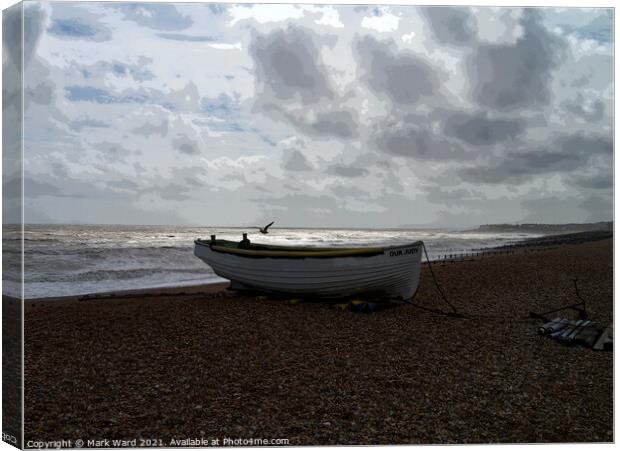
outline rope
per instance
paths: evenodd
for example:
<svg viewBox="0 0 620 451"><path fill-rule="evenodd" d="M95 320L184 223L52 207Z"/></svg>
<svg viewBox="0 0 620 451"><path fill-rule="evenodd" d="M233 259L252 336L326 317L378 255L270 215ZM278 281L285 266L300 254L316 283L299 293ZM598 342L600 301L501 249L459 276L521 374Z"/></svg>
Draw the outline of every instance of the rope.
<svg viewBox="0 0 620 451"><path fill-rule="evenodd" d="M447 312L419 305L412 302L415 296L408 300L401 300L405 303L418 308L438 314L457 318L472 319L500 320L504 321L523 322L529 321L523 317L523 319L512 317L508 317L497 315L467 315L459 313L453 304L449 300L441 288L433 271L431 261L424 243L422 245L429 270L435 286L443 301L451 308L452 312Z"/></svg>
<svg viewBox="0 0 620 451"><path fill-rule="evenodd" d="M422 245L426 259L427 264L432 277L433 281L438 292L443 301L451 308L452 312L445 312L417 305L412 302L413 298L412 296L411 300L404 300L404 302L413 306L427 310L436 313L459 318L467 318L462 314L458 313L457 309L454 306L447 298L440 286L433 271L431 262L426 248L424 243L422 241Z"/></svg>
<svg viewBox="0 0 620 451"><path fill-rule="evenodd" d="M439 293L443 301L451 308L452 312L447 312L419 305L412 302L415 297L415 294L408 300L403 299L402 302L423 310L446 316L468 319L491 320L498 320L516 322L527 322L531 321L531 318L525 317L520 318L497 315L467 315L459 313L453 304L449 300L441 288L433 271L431 261L424 243L422 241L422 245L430 273L438 293ZM581 297L577 287L577 281L576 277L573 281L576 295L581 302L582 303L560 308L547 313L551 313L568 308L574 308L578 305L583 305L584 309L576 309L585 312L585 300Z"/></svg>

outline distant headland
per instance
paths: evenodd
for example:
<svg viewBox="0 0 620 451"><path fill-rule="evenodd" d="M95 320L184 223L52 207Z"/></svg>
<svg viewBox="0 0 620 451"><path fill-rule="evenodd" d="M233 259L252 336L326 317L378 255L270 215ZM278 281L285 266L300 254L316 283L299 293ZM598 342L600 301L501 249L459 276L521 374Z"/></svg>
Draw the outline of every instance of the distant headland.
<svg viewBox="0 0 620 451"><path fill-rule="evenodd" d="M511 233L515 232L532 233L565 233L589 231L613 231L613 222L580 223L556 224L539 224L535 223L527 224L489 224L481 225L474 231L487 232L498 232Z"/></svg>

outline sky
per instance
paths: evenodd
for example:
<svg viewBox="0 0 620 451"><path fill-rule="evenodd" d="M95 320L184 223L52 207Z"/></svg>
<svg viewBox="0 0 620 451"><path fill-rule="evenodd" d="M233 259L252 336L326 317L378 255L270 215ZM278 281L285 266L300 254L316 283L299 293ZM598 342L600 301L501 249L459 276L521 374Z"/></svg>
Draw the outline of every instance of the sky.
<svg viewBox="0 0 620 451"><path fill-rule="evenodd" d="M275 221L277 226L316 227L467 227L490 223L563 223L613 220L613 18L611 9L373 6L26 2L24 26L24 165L25 221L31 223L167 224L249 226Z"/></svg>

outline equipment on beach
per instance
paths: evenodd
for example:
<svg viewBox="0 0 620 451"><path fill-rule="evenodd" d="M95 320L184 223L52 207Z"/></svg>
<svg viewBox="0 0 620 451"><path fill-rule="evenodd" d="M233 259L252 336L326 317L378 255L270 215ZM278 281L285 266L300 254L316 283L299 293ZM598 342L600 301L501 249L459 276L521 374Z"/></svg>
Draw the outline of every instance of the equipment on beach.
<svg viewBox="0 0 620 451"><path fill-rule="evenodd" d="M539 328L539 334L566 344L579 344L595 350L613 350L613 322L606 328L601 327L597 323L590 320L571 320L559 317L550 321Z"/></svg>
<svg viewBox="0 0 620 451"><path fill-rule="evenodd" d="M538 333L549 338L568 344L579 344L595 350L613 350L613 322L606 328L602 328L595 322L588 319L588 314L586 308L586 301L580 295L577 284L577 278L573 278L573 282L576 296L580 302L568 305L541 313L531 312L529 314L530 318L539 319L546 323L538 329ZM547 317L548 314L562 311L564 310L575 310L578 314L578 320L573 320L558 317L552 320Z"/></svg>
<svg viewBox="0 0 620 451"><path fill-rule="evenodd" d="M343 298L365 294L386 299L411 299L416 292L419 280L423 243L419 241L407 244L385 247L325 247L283 246L249 243L245 243L241 248L237 242L216 239L214 234L210 240L196 240L194 254L213 268L216 274L231 281L231 289L252 289L260 291L292 295L309 298Z"/></svg>

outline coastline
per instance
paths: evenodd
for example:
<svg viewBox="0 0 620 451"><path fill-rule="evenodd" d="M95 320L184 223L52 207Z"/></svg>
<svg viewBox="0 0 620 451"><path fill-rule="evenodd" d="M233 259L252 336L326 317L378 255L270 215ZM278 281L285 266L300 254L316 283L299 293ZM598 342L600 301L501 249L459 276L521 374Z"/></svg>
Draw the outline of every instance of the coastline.
<svg viewBox="0 0 620 451"><path fill-rule="evenodd" d="M84 302L94 300L114 299L121 298L130 299L148 297L177 296L193 296L202 294L208 295L222 291L229 285L229 282L215 282L192 285L176 285L160 287L144 288L139 288L127 290L118 290L76 295L69 295L63 296L25 299L24 303L45 302L52 302L56 303L64 301L77 301ZM17 300L14 297L3 296L12 300Z"/></svg>
<svg viewBox="0 0 620 451"><path fill-rule="evenodd" d="M25 306L26 423L29 439L53 439L61 435L115 438L160 437L165 441L184 437L289 438L291 446L327 444L613 442L613 353L563 345L536 334L541 322L527 317L529 311L541 312L576 302L571 279L578 276L580 293L586 300L589 317L605 327L613 319L613 250L611 238L590 242L487 256L482 260L459 264L434 265L434 271L447 296L459 311L488 319L455 319L405 304L369 315L335 310L325 303L301 303L293 305L262 297L240 295L213 286L129 293L100 301L28 301ZM416 304L439 310L445 309L424 264ZM574 315L569 310L558 315Z"/></svg>

